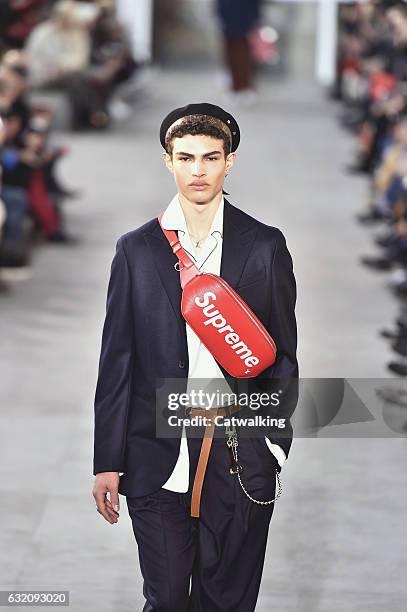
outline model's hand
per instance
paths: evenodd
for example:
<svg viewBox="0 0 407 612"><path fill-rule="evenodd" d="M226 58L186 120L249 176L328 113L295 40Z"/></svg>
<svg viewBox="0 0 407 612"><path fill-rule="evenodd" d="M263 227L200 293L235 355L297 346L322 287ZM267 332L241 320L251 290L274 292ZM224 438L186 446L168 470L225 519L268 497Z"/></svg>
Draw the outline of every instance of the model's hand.
<svg viewBox="0 0 407 612"><path fill-rule="evenodd" d="M111 524L118 522L119 514L119 497L118 493L119 483L119 472L101 472L96 475L93 490L93 494L98 512ZM107 493L109 493L110 499L107 498Z"/></svg>

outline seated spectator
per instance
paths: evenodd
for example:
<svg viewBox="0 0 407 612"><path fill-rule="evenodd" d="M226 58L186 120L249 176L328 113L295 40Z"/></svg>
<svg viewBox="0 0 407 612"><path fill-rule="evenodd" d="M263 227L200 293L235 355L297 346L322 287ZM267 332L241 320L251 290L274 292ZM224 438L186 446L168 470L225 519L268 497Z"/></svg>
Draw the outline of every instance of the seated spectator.
<svg viewBox="0 0 407 612"><path fill-rule="evenodd" d="M398 115L404 108L406 101L396 77L385 69L387 61L383 56L375 54L365 58L362 63L364 73L366 81L366 94L360 98L361 118L360 122L358 154L356 165L350 167L350 170L372 174L380 161L383 145Z"/></svg>
<svg viewBox="0 0 407 612"><path fill-rule="evenodd" d="M0 267L5 268L28 270L29 259L27 246L23 239L23 222L29 207L27 190L30 168L20 156L20 148L22 129L22 122L19 112L12 106L0 108L0 116L3 120L4 130L1 159L2 174L1 197L6 209L6 216L2 238L0 257Z"/></svg>
<svg viewBox="0 0 407 612"><path fill-rule="evenodd" d="M88 66L90 53L90 38L89 29L92 23L97 17L99 13L98 7L93 5L69 0L59 0L53 7L50 18L46 20L35 28L27 40L25 48L29 58L30 74L30 81L33 86L58 85L64 84L64 80L82 72Z"/></svg>
<svg viewBox="0 0 407 612"><path fill-rule="evenodd" d="M67 244L73 244L78 241L64 230L63 216L52 188L58 191L59 185L53 175L54 163L60 156L60 151L52 149L48 144L47 138L50 125L41 118L32 118L26 130L22 130L22 126L18 111L11 107L2 111L7 134L3 148L2 157L3 176L2 197L5 203L7 213L4 240L4 248L8 253L21 254L23 234L23 225L24 217L28 212L32 216L46 241Z"/></svg>
<svg viewBox="0 0 407 612"><path fill-rule="evenodd" d="M109 124L111 113L116 117L125 117L131 115L132 91L132 77L136 74L137 65L132 56L130 46L124 30L110 8L104 7L91 30L91 50L89 66L82 76L82 86L77 90L82 93L83 107L83 118L85 125L90 123L94 127L104 127Z"/></svg>
<svg viewBox="0 0 407 612"><path fill-rule="evenodd" d="M64 154L63 150L51 146L48 141L49 129L49 123L46 118L39 116L33 116L23 136L23 149L22 154L26 163L30 166L31 170L29 174L28 186L28 197L30 208L47 241L68 244L77 244L77 239L67 233L64 228L64 220L60 204L62 196L66 196L68 192L59 183L55 175L55 164Z"/></svg>
<svg viewBox="0 0 407 612"><path fill-rule="evenodd" d="M60 0L53 8L50 19L37 27L27 41L26 49L30 59L30 79L34 86L58 87L66 91L70 103L72 128L76 130L91 128L102 129L110 124L110 103L115 89L131 77L136 68L136 64L132 58L123 30L116 20L112 11L103 6L70 0ZM121 102L121 112L125 103Z"/></svg>
<svg viewBox="0 0 407 612"><path fill-rule="evenodd" d="M397 2L394 6L390 6L386 12L386 16L391 32L393 44L390 49L390 59L391 71L402 81L407 82L407 64L406 60L407 48L407 4L404 2Z"/></svg>
<svg viewBox="0 0 407 612"><path fill-rule="evenodd" d="M390 217L393 213L397 213L396 206L401 196L402 190L402 182L407 170L407 115L403 115L396 124L394 130L393 137L384 150L382 154L382 160L373 178L372 197L368 213L359 215L359 220L365 222L374 221Z"/></svg>
<svg viewBox="0 0 407 612"><path fill-rule="evenodd" d="M6 210L4 202L0 198L0 293L5 293L8 289L7 285L1 277L2 256L1 251L1 245L3 237L5 223L6 217ZM6 136L6 132L4 124L0 117L0 150L1 150L5 141Z"/></svg>
<svg viewBox="0 0 407 612"><path fill-rule="evenodd" d="M14 109L18 109L22 125L22 130L26 127L30 113L29 106L26 97L28 87L27 82L28 69L27 64L27 57L23 52L15 50L9 50L3 57L0 63L0 104L7 106L13 105Z"/></svg>

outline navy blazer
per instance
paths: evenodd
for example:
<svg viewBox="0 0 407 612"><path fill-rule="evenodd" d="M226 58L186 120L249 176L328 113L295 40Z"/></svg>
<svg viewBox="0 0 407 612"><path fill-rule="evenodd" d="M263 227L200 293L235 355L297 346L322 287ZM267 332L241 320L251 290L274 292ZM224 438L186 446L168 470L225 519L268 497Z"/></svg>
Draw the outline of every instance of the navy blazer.
<svg viewBox="0 0 407 612"><path fill-rule="evenodd" d="M185 321L182 316L180 306L182 292L178 273L174 267L178 261L160 227L156 217L139 228L122 235L118 240L111 268L94 405L95 422L94 435L94 474L107 471L125 472L120 478L119 492L124 495L135 496L147 495L162 487L172 472L178 457L182 427L172 429L171 437L156 436L156 394L160 379L179 379L179 393L186 389L189 364ZM248 304L270 333L277 345L277 358L274 364L254 379L235 379L219 366L234 392L272 390L283 386L286 398L283 411L288 423L283 436L267 427L263 432L283 448L287 456L292 442L292 428L288 420L298 401L297 331L295 315L296 289L292 260L283 233L276 227L266 225L224 200L223 240L220 276L226 280Z"/></svg>

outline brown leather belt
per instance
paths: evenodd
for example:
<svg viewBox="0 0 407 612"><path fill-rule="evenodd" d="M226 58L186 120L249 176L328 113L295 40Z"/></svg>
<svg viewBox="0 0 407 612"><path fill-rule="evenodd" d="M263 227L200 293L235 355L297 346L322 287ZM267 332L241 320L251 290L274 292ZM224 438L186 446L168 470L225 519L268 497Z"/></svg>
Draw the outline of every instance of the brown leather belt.
<svg viewBox="0 0 407 612"><path fill-rule="evenodd" d="M196 472L193 485L191 505L191 517L199 517L200 509L200 502L202 489L213 438L215 426L214 418L218 415L225 416L240 411L240 406L235 404L227 407L220 407L208 409L196 408L191 407L189 414L192 416L204 416L210 421L205 427L204 437L203 438Z"/></svg>

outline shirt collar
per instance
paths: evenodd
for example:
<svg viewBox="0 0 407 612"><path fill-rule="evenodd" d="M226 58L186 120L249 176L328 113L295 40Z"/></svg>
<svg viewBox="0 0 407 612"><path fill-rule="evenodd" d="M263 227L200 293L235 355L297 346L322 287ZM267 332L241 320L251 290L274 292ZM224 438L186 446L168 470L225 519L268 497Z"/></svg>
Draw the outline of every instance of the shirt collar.
<svg viewBox="0 0 407 612"><path fill-rule="evenodd" d="M164 229L173 230L180 230L187 234L188 232L186 222L183 210L180 203L178 194L176 194L171 201L165 210L161 219L161 223ZM210 235L217 231L223 238L223 224L224 202L223 195L215 215L209 234Z"/></svg>

